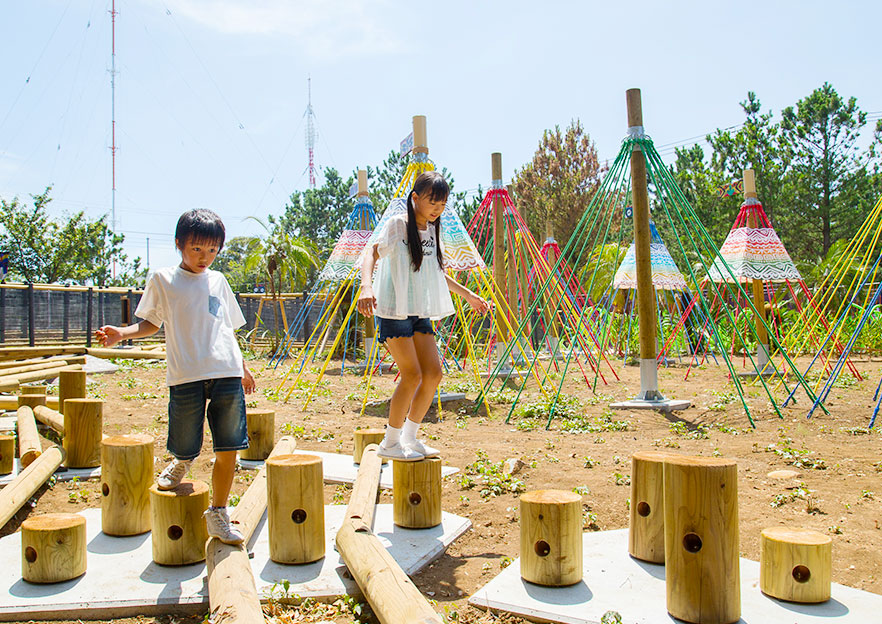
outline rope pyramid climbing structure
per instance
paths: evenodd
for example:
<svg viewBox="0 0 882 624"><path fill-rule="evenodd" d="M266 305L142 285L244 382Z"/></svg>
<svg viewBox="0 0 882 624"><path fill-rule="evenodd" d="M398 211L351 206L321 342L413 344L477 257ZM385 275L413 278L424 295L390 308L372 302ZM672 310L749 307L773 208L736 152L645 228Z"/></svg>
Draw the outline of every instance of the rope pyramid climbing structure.
<svg viewBox="0 0 882 624"><path fill-rule="evenodd" d="M665 399L658 386L657 301L652 283L651 251L650 202L653 206L656 225L666 232L673 251L687 270L686 284L699 284L711 268L706 259L716 257L716 247L643 129L639 90L628 91L628 133L617 156L561 254L575 267L591 265L592 255L609 244L620 245L633 237L635 249L637 316L640 352L640 392L634 399L612 404L612 408L668 411L687 408L690 402ZM701 289L696 289L694 303L707 323L708 340L722 357L749 421L753 421L745 390L725 347L736 325L732 310L723 306L717 320L711 314L712 302ZM746 331L738 333L735 339L741 349L748 351L749 342L758 340L757 324L769 329L764 317L758 315L753 302L731 270L721 262L731 279L723 282L707 281L711 296L746 301L758 323L746 322ZM587 336L601 334L603 320L610 314L611 298L603 297L598 300L588 299L580 312L575 330ZM816 397L773 333L769 332L771 346L781 352L784 368L773 365L773 375L788 393L793 389L785 371L813 401ZM567 372L576 352L587 347L596 361L605 356L609 346L595 347L592 340L583 340L584 348L571 343L563 345L566 361L549 410L548 427L554 416L554 410L567 380ZM599 276L610 274L610 267L595 261L589 271L582 272L581 281L585 292L594 292ZM758 380L773 411L781 416L775 389L761 375ZM519 326L520 332L537 308L535 301ZM526 376L509 413L510 418L527 383ZM537 291L538 298L554 285L547 279ZM633 219L624 218L629 196L633 207ZM760 372L755 356L748 352L747 357L756 372ZM498 363L494 373L504 375ZM560 259L552 269L557 270L561 264ZM486 383L483 392L489 391Z"/></svg>

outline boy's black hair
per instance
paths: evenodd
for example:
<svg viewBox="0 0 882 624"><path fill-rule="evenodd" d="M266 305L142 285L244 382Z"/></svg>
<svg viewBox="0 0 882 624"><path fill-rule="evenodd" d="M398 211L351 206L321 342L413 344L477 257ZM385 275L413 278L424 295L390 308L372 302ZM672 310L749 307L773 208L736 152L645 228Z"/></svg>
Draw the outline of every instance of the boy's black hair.
<svg viewBox="0 0 882 624"><path fill-rule="evenodd" d="M181 215L176 226L175 237L177 245L181 247L191 241L216 243L219 252L225 241L225 227L220 217L212 211L207 209L193 209Z"/></svg>
<svg viewBox="0 0 882 624"><path fill-rule="evenodd" d="M412 197L414 193L423 196L428 196L429 201L447 200L450 190L449 185L441 174L436 171L428 171L419 175L415 181L414 186L407 198L407 213L406 226L408 246L414 271L418 271L422 265L423 255L422 246L416 222ZM434 221L436 248L436 256L439 267L443 272L443 259L440 246L441 234L441 216Z"/></svg>

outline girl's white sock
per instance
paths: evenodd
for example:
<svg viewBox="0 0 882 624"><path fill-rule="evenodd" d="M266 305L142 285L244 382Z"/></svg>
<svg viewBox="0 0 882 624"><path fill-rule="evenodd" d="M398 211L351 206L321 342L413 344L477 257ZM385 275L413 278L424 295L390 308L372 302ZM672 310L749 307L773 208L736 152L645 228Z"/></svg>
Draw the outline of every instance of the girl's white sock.
<svg viewBox="0 0 882 624"><path fill-rule="evenodd" d="M384 448L389 448L399 443L400 437L401 437L402 429L393 427L391 425L387 425L385 431L384 439L382 444Z"/></svg>
<svg viewBox="0 0 882 624"><path fill-rule="evenodd" d="M420 426L420 423L413 422L409 419L406 419L401 430L402 432L402 440L406 443L410 442L414 442Z"/></svg>

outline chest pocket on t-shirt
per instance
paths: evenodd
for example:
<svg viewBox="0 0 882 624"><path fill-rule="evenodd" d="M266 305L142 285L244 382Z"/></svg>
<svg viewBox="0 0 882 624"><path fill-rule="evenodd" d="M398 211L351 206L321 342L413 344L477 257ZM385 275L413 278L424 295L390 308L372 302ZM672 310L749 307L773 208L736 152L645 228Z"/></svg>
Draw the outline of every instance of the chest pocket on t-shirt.
<svg viewBox="0 0 882 624"><path fill-rule="evenodd" d="M208 307L210 314L216 317L220 316L221 307L221 303L220 299L214 296L209 296L208 303Z"/></svg>

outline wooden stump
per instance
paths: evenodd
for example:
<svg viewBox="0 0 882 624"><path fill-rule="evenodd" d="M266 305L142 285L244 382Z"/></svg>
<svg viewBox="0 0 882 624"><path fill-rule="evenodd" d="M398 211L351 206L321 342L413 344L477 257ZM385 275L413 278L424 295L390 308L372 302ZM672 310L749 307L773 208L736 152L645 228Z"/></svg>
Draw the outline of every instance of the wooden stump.
<svg viewBox="0 0 882 624"><path fill-rule="evenodd" d="M15 438L11 435L0 435L0 474L9 474L13 471L15 451Z"/></svg>
<svg viewBox="0 0 882 624"><path fill-rule="evenodd" d="M33 411L30 407L24 406L17 409L17 426L19 453L21 467L25 468L41 455L42 448Z"/></svg>
<svg viewBox="0 0 882 624"><path fill-rule="evenodd" d="M369 444L380 444L384 438L385 434L385 430L380 428L370 428L366 429L359 429L354 432L354 439L353 462L360 465L364 450ZM384 458L381 462L385 464L388 460Z"/></svg>
<svg viewBox="0 0 882 624"><path fill-rule="evenodd" d="M266 461L267 473L267 496L270 558L277 563L290 564L311 563L325 556L325 534L322 459L316 456L302 454L275 455Z"/></svg>
<svg viewBox="0 0 882 624"><path fill-rule="evenodd" d="M107 535L124 536L141 534L150 530L150 501L149 490L153 480L154 455L153 450L154 438L146 434L130 434L109 437L103 440L101 450L102 531Z"/></svg>
<svg viewBox="0 0 882 624"><path fill-rule="evenodd" d="M53 583L73 579L85 573L87 565L86 521L82 515L70 513L52 513L29 518L21 524L22 576L24 580L34 583Z"/></svg>
<svg viewBox="0 0 882 624"><path fill-rule="evenodd" d="M63 447L67 453L66 466L70 468L82 468L99 466L101 461L101 449L103 418L103 401L98 399L69 398L64 401L64 430Z"/></svg>
<svg viewBox="0 0 882 624"><path fill-rule="evenodd" d="M664 476L663 467L665 459L671 456L671 453L656 451L645 451L632 454L629 541L629 554L638 559L655 563L664 563L665 536L664 527Z"/></svg>
<svg viewBox="0 0 882 624"><path fill-rule="evenodd" d="M20 388L20 395L47 395L47 385L21 385Z"/></svg>
<svg viewBox="0 0 882 624"><path fill-rule="evenodd" d="M740 593L737 474L737 467L734 459L673 456L664 462L665 553L667 610L674 617L697 624L728 624L739 621L741 612Z"/></svg>
<svg viewBox="0 0 882 624"><path fill-rule="evenodd" d="M441 523L442 516L441 499L441 460L437 457L411 462L393 461L393 523L401 527L415 529L435 527Z"/></svg>
<svg viewBox="0 0 882 624"><path fill-rule="evenodd" d="M67 399L81 398L85 398L86 394L86 375L85 371L79 370L64 370L59 373L58 387L59 399L59 413L65 414L64 405Z"/></svg>
<svg viewBox="0 0 882 624"><path fill-rule="evenodd" d="M817 603L829 600L831 593L832 561L832 541L830 537L808 529L781 527L771 527L763 530L761 534L761 556L760 587L763 593L778 599L801 603Z"/></svg>
<svg viewBox="0 0 882 624"><path fill-rule="evenodd" d="M47 402L47 396L44 394L27 394L23 393L18 396L18 407L27 406L32 409L38 406L45 406Z"/></svg>
<svg viewBox="0 0 882 624"><path fill-rule="evenodd" d="M520 550L521 576L525 581L548 586L565 586L574 584L582 580L582 513L581 496L572 492L559 490L536 490L520 495Z"/></svg>
<svg viewBox="0 0 882 624"><path fill-rule="evenodd" d="M161 492L155 484L149 488L151 516L153 562L162 565L185 565L205 560L205 546L208 536L206 524L203 514L209 506L209 487L203 482L184 479L176 489Z"/></svg>
<svg viewBox="0 0 882 624"><path fill-rule="evenodd" d="M246 413L249 447L239 451L239 458L249 460L265 460L270 454L275 444L274 411L265 409L247 409Z"/></svg>

